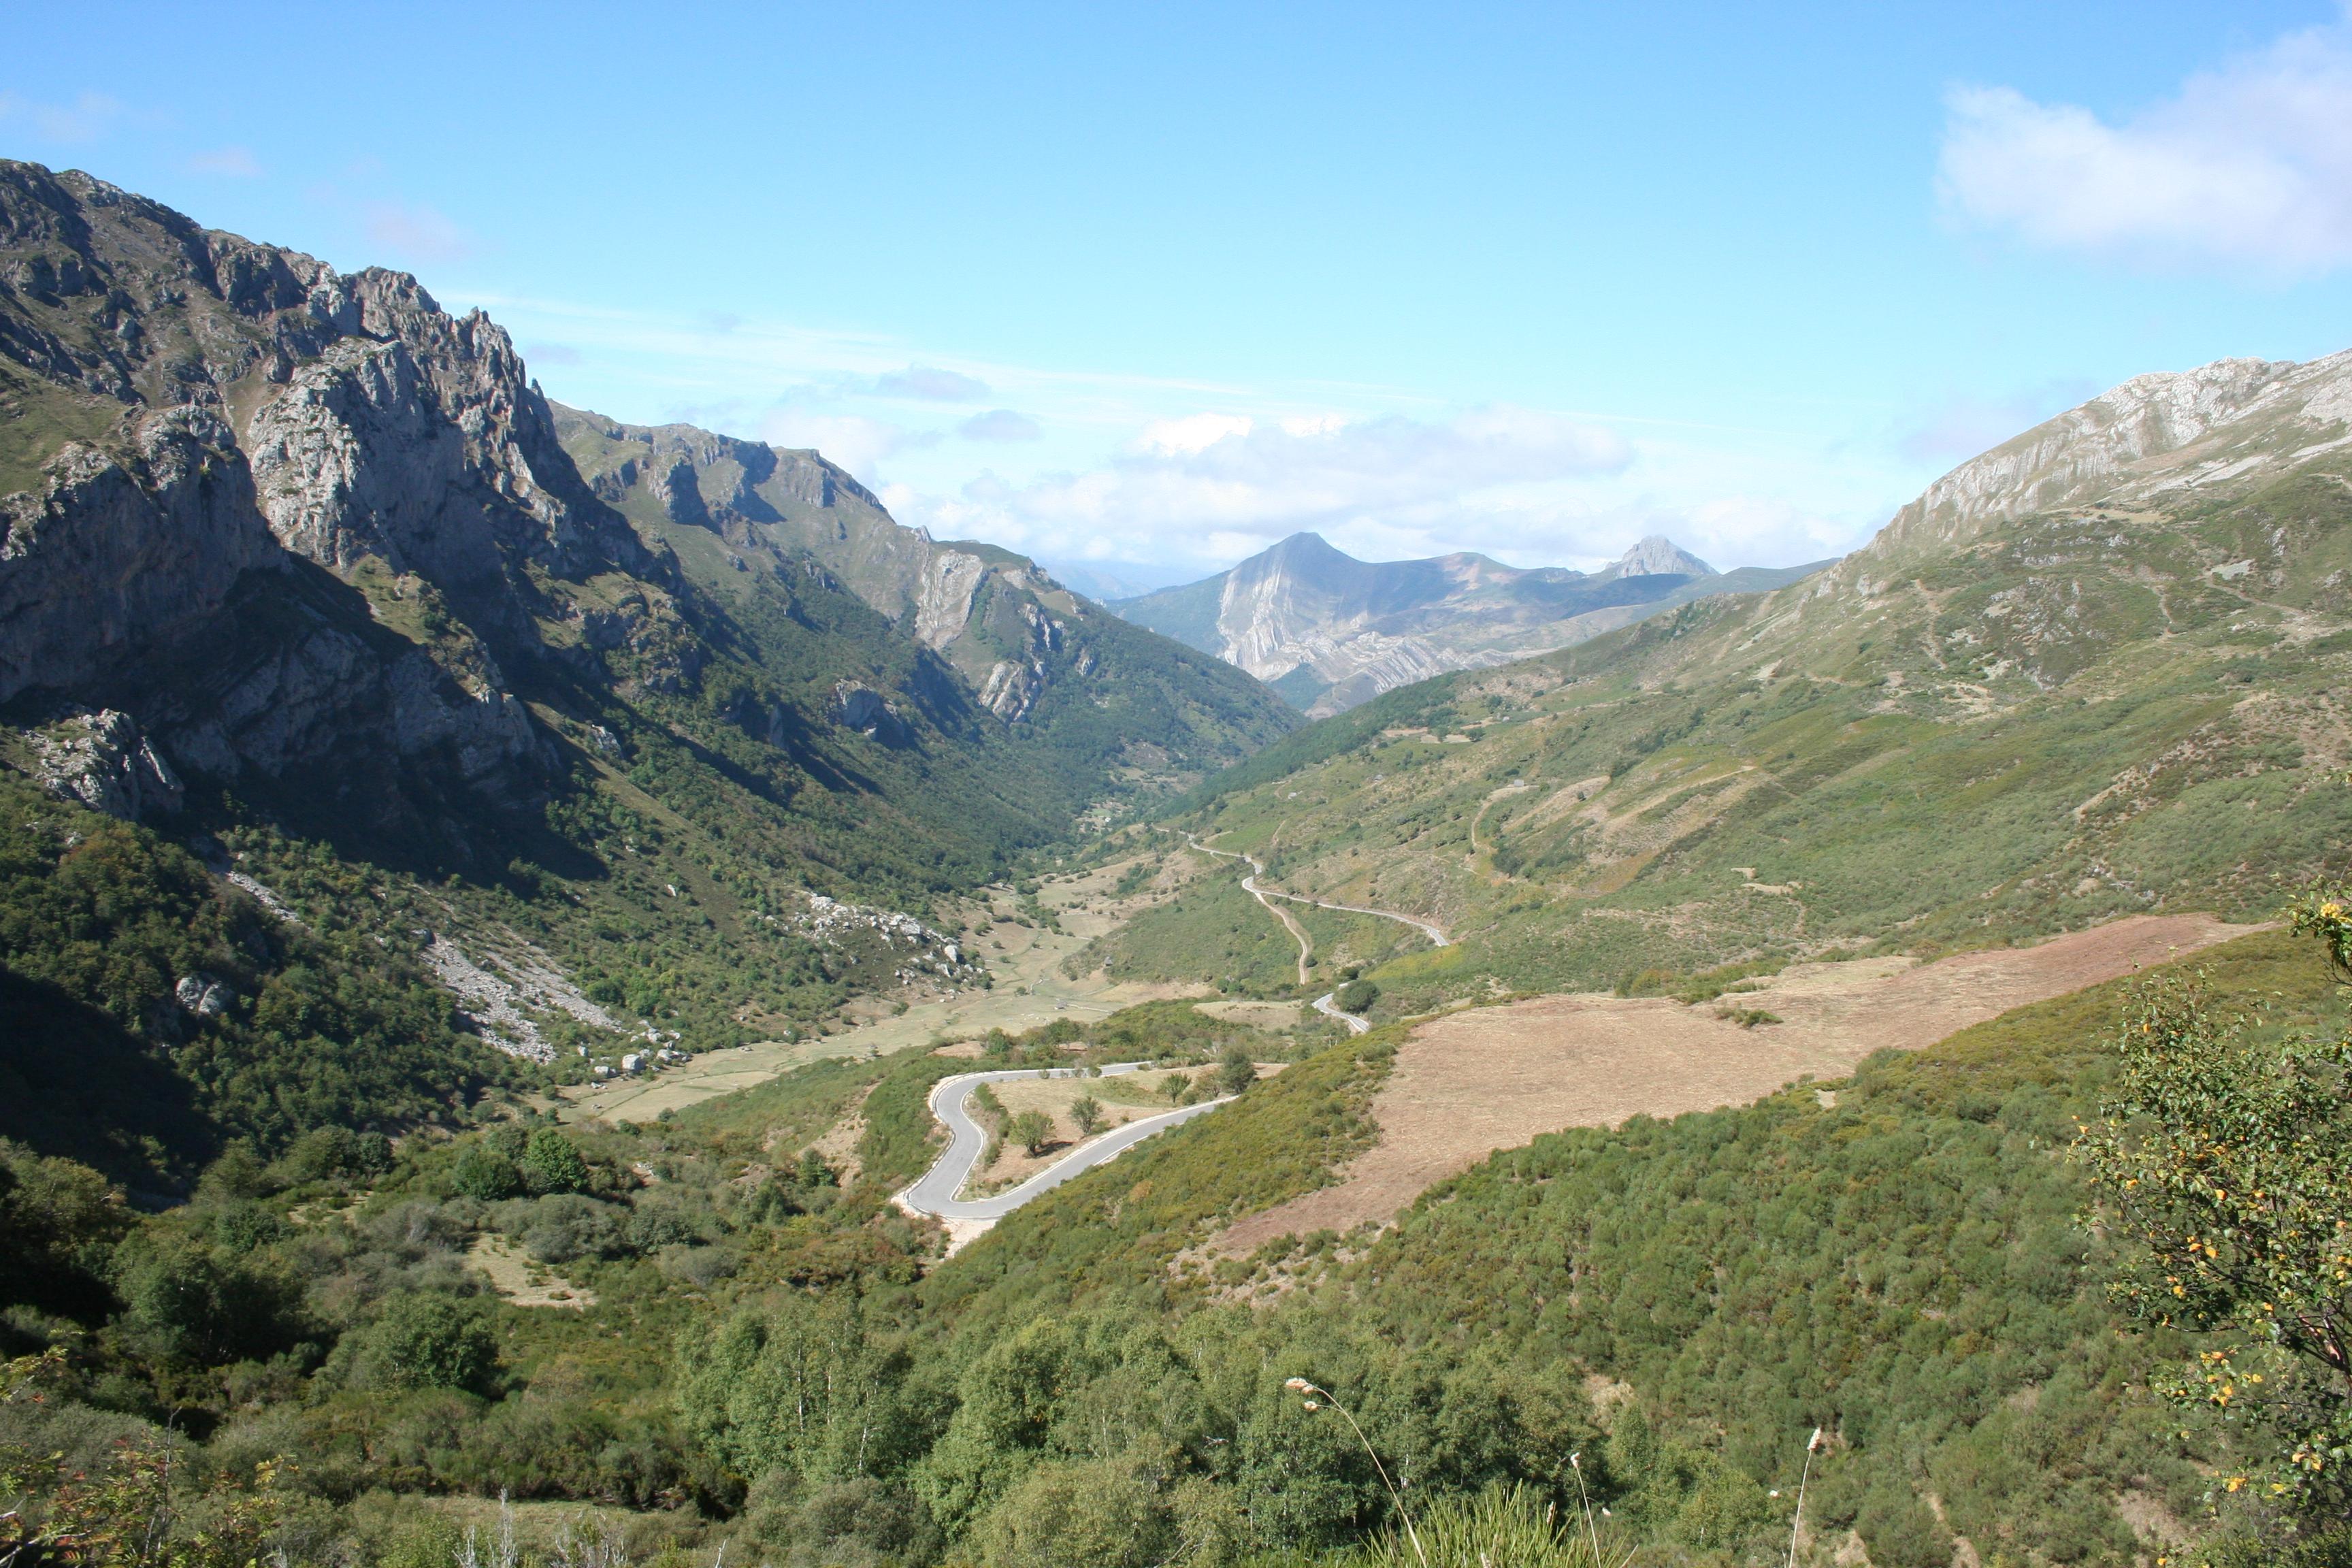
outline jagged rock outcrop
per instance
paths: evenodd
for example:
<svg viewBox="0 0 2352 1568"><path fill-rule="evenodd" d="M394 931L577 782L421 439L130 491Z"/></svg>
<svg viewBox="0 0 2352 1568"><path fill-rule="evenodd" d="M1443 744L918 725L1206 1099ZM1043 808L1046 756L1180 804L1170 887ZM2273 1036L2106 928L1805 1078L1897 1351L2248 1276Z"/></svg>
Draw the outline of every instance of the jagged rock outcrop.
<svg viewBox="0 0 2352 1568"><path fill-rule="evenodd" d="M42 782L53 794L124 820L136 821L152 815L167 815L179 809L184 794L180 781L128 715L110 710L74 716L27 736L37 752L37 770Z"/></svg>
<svg viewBox="0 0 2352 1568"><path fill-rule="evenodd" d="M1208 580L1118 603L1116 613L1225 658L1269 683L1315 717L1342 710L1380 693L1454 669L1485 668L1565 647L1709 593L1750 591L1779 585L1817 568L1721 574L1662 537L1645 538L1611 566L1592 575L1554 567L1523 572L1473 552L1379 564L1358 562L1311 533L1302 532Z"/></svg>
<svg viewBox="0 0 2352 1568"><path fill-rule="evenodd" d="M340 573L376 557L397 572L415 572L461 594L496 593L530 564L569 577L611 564L643 573L649 558L625 525L590 494L561 451L548 405L530 384L506 332L478 313L452 319L406 276L374 271L320 284L314 313L352 324L352 333L327 344L317 360L288 373L283 392L260 405L244 433L261 510L282 545Z"/></svg>

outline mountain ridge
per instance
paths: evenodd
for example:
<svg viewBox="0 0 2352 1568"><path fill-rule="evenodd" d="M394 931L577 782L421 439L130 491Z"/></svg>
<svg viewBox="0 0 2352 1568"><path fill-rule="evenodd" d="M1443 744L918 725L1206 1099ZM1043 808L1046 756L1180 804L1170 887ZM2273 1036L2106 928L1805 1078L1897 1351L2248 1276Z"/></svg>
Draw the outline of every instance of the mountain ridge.
<svg viewBox="0 0 2352 1568"><path fill-rule="evenodd" d="M1708 593L1748 591L1793 580L1821 566L1721 574L1662 537L1644 538L1609 567L1591 574L1562 568L1514 569L1475 551L1378 564L1356 561L1312 532L1301 532L1211 578L1112 604L1116 613L1233 662L1272 686L1314 718L1342 710L1387 690L1456 668L1490 667L1574 643Z"/></svg>

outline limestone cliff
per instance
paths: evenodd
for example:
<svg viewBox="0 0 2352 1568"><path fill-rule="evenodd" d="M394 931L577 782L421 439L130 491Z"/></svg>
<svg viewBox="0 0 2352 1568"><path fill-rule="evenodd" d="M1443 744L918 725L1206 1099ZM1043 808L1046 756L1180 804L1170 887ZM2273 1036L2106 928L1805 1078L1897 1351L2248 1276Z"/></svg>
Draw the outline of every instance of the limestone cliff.
<svg viewBox="0 0 2352 1568"><path fill-rule="evenodd" d="M0 700L22 719L96 702L123 710L181 764L224 780L387 757L503 800L527 794L548 771L547 751L501 668L546 653L539 624L579 618L573 586L615 569L662 579L667 568L581 481L555 441L551 413L502 330L478 314L452 318L409 276L373 269L345 277L313 258L203 229L178 214L79 174L5 163L0 184ZM380 794L381 763L363 774L314 781ZM430 602L429 626L386 610Z"/></svg>

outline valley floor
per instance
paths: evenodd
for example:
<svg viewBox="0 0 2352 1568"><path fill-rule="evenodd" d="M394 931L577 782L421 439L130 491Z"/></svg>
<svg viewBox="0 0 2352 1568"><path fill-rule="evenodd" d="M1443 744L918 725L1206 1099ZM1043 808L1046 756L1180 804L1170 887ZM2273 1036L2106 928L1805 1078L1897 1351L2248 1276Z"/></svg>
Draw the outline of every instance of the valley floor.
<svg viewBox="0 0 2352 1568"><path fill-rule="evenodd" d="M1187 994L1212 994L1211 986L1115 982L1099 970L1073 979L1063 973L1063 961L1124 919L1127 912L1111 889L1122 867L1117 863L1078 878L1045 883L1038 902L1055 913L1060 930L1014 924L1013 896L995 889L995 923L981 939L981 955L996 980L992 989L966 991L909 1006L903 1014L883 1013L841 1033L795 1043L765 1040L738 1049L711 1052L656 1074L570 1089L560 1114L567 1121L593 1118L635 1122L651 1121L659 1114L755 1086L797 1068L824 1059L881 1055L928 1044L977 1037L993 1028L1015 1034L1066 1017L1090 1021L1146 1001Z"/></svg>

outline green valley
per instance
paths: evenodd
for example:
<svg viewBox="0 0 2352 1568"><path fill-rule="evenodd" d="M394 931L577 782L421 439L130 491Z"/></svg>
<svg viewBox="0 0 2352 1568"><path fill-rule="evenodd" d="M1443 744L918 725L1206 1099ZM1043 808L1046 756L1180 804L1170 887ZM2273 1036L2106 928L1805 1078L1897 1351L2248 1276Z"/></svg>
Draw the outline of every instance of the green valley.
<svg viewBox="0 0 2352 1568"><path fill-rule="evenodd" d="M553 404L488 315L447 313L412 278L252 244L79 174L0 163L0 1568L1684 1568L2340 1564L2351 1541L2352 1082L2352 361L2231 362L2127 383L1960 466L1838 563L1720 574L1656 538L1595 574L1459 555L1367 566L1303 534L1247 569L1126 602L1182 640L1121 617L1013 551L901 526L872 489L816 451ZM919 402L980 401L978 378L917 367L876 377ZM959 416L955 439L1038 438L1009 407ZM1105 1127L1105 1107L1167 1112L1165 1129Z"/></svg>

